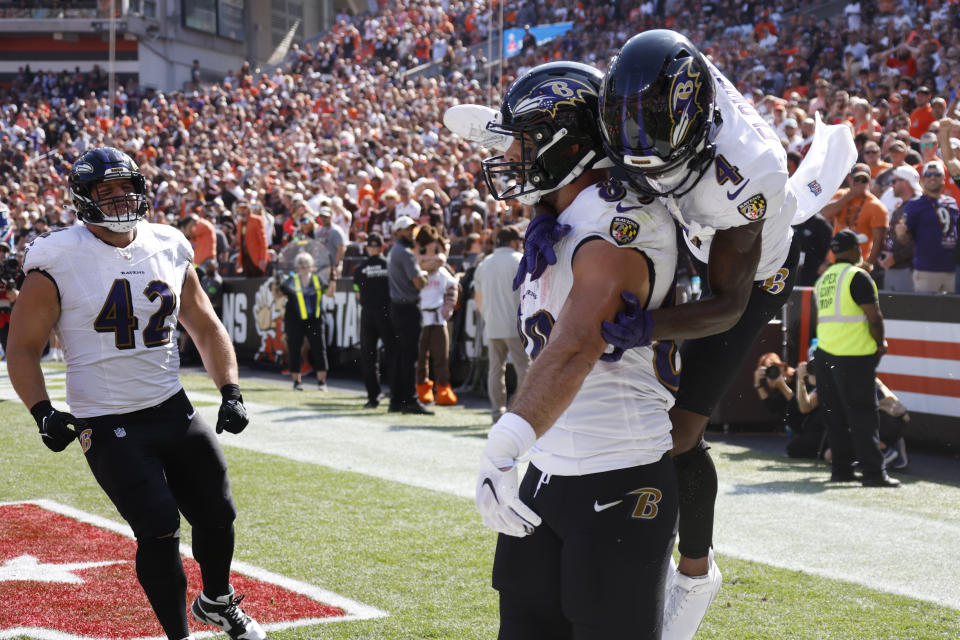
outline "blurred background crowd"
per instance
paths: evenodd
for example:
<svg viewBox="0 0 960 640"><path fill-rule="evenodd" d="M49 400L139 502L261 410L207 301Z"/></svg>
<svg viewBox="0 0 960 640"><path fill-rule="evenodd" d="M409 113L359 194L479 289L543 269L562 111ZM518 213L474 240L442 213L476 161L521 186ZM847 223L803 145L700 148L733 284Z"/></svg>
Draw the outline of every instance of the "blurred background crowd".
<svg viewBox="0 0 960 640"><path fill-rule="evenodd" d="M548 43L525 37L520 52L489 73L481 43L489 33L488 14L477 2L412 0L401 2L380 1L377 13L342 15L324 36L292 47L286 61L268 74L243 66L214 84L195 83L181 91L161 93L123 85L107 96L105 73L52 73L24 67L11 85L0 89L0 200L10 207L1 225L2 240L19 252L36 234L74 222L64 174L83 151L99 144L119 147L135 158L149 182L152 221L185 226L189 235L216 238L215 249L198 251L198 264L213 256L223 277L268 273L290 241L334 227L344 239L341 257L360 256L365 236L375 230L389 240L397 215L436 227L451 244L451 265L492 249L499 227L525 219L521 206L495 201L488 193L479 164L485 151L449 132L441 125L445 108L461 102L497 104L498 90L526 68L554 59L582 60L602 68L621 43L642 29L665 25L688 35L772 123L797 161L808 147L817 111L827 123L849 122L873 181L869 189L886 210L891 245L895 236L891 215L900 203L886 191L899 164L917 166L941 156L941 140L960 137L956 108L960 77L960 19L957 2L851 2L827 19L798 0L772 2L712 1L685 3L574 0L527 2L505 7L506 27L572 20L573 29ZM431 77L410 72L433 61L440 71ZM242 233L250 217L264 238ZM960 195L948 174L945 193ZM953 128L945 137L935 135L944 122Z"/></svg>

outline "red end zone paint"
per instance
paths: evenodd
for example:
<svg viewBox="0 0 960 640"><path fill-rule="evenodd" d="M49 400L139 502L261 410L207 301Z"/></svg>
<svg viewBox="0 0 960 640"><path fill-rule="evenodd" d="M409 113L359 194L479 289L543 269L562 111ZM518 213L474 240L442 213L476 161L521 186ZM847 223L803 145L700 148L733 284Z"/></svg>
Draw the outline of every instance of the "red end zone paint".
<svg viewBox="0 0 960 640"><path fill-rule="evenodd" d="M136 544L133 539L114 530L122 526L108 521L110 528L91 524L96 518L88 515L83 522L67 507L38 501L43 504L24 503L0 505L0 637L10 637L11 630L30 628L62 632L72 637L130 639L163 636L162 631L136 578L134 561ZM245 594L243 609L269 630L328 621L379 617L384 613L313 587L248 566L244 571L258 577L232 572L231 582L238 594ZM188 604L198 594L201 584L199 566L192 558L183 557L188 583ZM196 624L191 618L191 631L219 631L209 626ZM303 591L330 595L321 602L314 593L306 595Z"/></svg>

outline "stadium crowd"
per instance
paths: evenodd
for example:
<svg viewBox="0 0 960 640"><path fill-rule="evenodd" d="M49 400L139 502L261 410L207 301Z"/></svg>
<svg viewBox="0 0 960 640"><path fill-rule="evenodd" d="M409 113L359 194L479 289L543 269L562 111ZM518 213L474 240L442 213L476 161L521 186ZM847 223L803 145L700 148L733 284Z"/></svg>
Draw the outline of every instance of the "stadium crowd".
<svg viewBox="0 0 960 640"><path fill-rule="evenodd" d="M179 225L197 246L197 264L216 257L222 276L271 274L287 245L306 236L344 238L343 246L327 241L333 266L345 256L362 256L367 234L377 232L389 243L396 218L403 215L436 228L449 244L452 266L471 265L480 254L492 251L499 228L525 220L524 206L494 200L484 183L480 163L485 151L443 128L445 108L463 102L494 104L514 76L536 64L555 59L581 60L601 68L631 34L660 25L686 33L775 127L795 164L810 145L816 112L828 123L849 122L872 182L867 198L885 226L880 249L891 251L898 235L891 217L905 198L893 196L895 178L905 179L904 163L922 171L925 161L940 161L942 145L960 145L957 106L960 81L960 4L948 1L851 3L831 18L819 17L818 6L793 0L763 1L706 0L693 3L579 0L509 4L505 9L506 28L571 20L574 28L554 40L526 46L501 69L487 64L484 42L499 11L461 0L381 1L377 14L340 15L328 33L291 48L284 64L268 73L245 64L211 86L192 83L182 91L157 92L128 82L107 96L105 71L66 73L23 68L11 85L0 89L0 199L10 210L0 225L0 239L18 252L39 233L76 222L63 176L81 152L99 145L115 146L132 155L149 181L151 221ZM948 163L945 193L957 197L958 165ZM859 221L853 216L835 216L829 221L834 231ZM885 265L867 248L879 284ZM806 264L815 276L823 265ZM346 274L359 261L346 261Z"/></svg>

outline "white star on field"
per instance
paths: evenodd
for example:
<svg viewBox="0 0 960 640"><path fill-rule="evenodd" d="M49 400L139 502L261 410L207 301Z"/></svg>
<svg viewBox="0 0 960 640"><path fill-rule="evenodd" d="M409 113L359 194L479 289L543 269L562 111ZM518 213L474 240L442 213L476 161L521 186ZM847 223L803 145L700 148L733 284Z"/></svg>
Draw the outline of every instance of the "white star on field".
<svg viewBox="0 0 960 640"><path fill-rule="evenodd" d="M31 581L82 584L84 580L72 572L92 568L112 565L126 562L122 560L116 561L87 562L58 564L40 563L36 557L29 555L23 555L7 560L0 567L0 582L7 581Z"/></svg>

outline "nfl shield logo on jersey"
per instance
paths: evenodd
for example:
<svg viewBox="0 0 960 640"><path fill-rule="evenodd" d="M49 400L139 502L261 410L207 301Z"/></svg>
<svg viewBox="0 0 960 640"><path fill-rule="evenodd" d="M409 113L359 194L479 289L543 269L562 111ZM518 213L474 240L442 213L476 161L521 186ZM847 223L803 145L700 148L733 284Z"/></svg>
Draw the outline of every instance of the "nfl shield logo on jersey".
<svg viewBox="0 0 960 640"><path fill-rule="evenodd" d="M765 214L767 202L762 194L756 194L738 206L739 213L749 220L754 221L761 219Z"/></svg>
<svg viewBox="0 0 960 640"><path fill-rule="evenodd" d="M639 232L639 224L635 221L627 217L617 216L612 219L610 230L610 234L618 245L626 245L633 241L637 236Z"/></svg>
<svg viewBox="0 0 960 640"><path fill-rule="evenodd" d="M817 180L813 180L807 184L808 187L813 194L813 195L818 196L822 193L822 188L820 184Z"/></svg>

